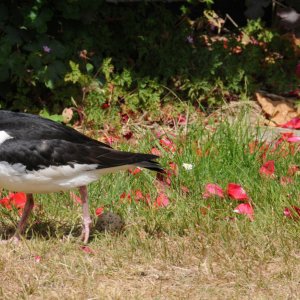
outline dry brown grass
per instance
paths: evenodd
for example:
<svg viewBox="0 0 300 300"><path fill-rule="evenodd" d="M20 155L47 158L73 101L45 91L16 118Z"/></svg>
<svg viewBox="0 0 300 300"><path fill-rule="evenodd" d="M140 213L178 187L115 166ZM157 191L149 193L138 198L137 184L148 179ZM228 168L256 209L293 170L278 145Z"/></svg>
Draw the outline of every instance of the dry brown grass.
<svg viewBox="0 0 300 300"><path fill-rule="evenodd" d="M73 241L31 239L18 245L0 245L1 256L0 263L1 280L0 289L1 299L300 299L299 282L300 271L298 266L300 261L300 253L296 243L290 240L283 241L276 236L261 238L255 241L255 236L244 238L238 236L238 232L232 226L230 234L237 234L232 241L222 240L221 233L208 237L199 231L189 231L185 237L163 235L159 237L150 237L141 232L138 237L133 235L111 236L107 235L89 245L96 253L88 254L81 250L79 244ZM40 263L35 261L35 255L41 255Z"/></svg>
<svg viewBox="0 0 300 300"><path fill-rule="evenodd" d="M290 165L300 165L299 155L284 156L274 153L268 153L268 159L274 159L276 164L275 178L266 179L259 176L260 152L252 154L247 151L252 138L246 138L243 130L226 125L212 135L198 128L191 132L184 142L179 139L177 144L178 154L162 157L162 161L167 167L171 160L177 163L179 171L166 193L170 199L169 206L158 208L140 202L120 200L120 195L140 189L155 199L154 176L145 172L136 177L126 173L105 176L96 184L90 186L91 212L104 204L105 210L120 214L126 224L124 232L117 235L96 233L89 246L95 254L85 253L80 247L79 241L71 236L79 235L81 219L81 207L73 202L67 194L37 196L37 207L28 227L28 239L18 245L0 244L0 299L147 299L300 299L299 277L300 247L299 232L300 228L299 215L294 212L294 218L286 218L283 213L285 207L299 206L299 192L300 176L295 175L293 184L282 186L280 176L285 176ZM251 223L247 217L233 212L238 202L228 198L221 199L217 198L207 199L203 197L204 185L210 182L226 187L229 182L241 183L254 203L255 219ZM0 233L4 238L9 231L6 225L10 223L10 214L15 221L11 211L5 213L1 211ZM199 157L195 148L196 144L205 149L218 149L209 155ZM182 168L183 163L194 163L194 169L189 171ZM187 186L191 192L182 194L181 185ZM41 262L34 260L37 255L41 256Z"/></svg>

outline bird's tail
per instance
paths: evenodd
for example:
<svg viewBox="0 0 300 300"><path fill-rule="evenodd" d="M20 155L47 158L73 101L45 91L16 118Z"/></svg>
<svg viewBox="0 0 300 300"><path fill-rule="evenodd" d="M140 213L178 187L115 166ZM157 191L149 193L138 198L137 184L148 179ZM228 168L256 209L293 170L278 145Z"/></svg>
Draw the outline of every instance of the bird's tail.
<svg viewBox="0 0 300 300"><path fill-rule="evenodd" d="M103 154L103 150L101 147L101 155L94 155L94 157L97 157L96 162L99 164L99 168L106 168L122 166L136 166L163 173L164 170L159 163L154 160L159 158L158 156L151 154L136 153L120 151L112 149L105 149L105 151Z"/></svg>
<svg viewBox="0 0 300 300"><path fill-rule="evenodd" d="M150 156L153 156L149 159L140 162L135 164L136 166L144 168L161 173L165 172L164 171L164 170L160 164L157 162L153 160L158 158L159 157L152 155Z"/></svg>

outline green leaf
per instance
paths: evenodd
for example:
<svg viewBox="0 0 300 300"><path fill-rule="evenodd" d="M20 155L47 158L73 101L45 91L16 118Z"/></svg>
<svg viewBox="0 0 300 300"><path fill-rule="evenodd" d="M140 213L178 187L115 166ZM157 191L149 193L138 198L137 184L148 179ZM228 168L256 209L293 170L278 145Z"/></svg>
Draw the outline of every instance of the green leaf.
<svg viewBox="0 0 300 300"><path fill-rule="evenodd" d="M63 122L63 116L61 115L56 114L50 115L48 111L45 109L41 111L40 111L39 115L45 118L52 120L56 122Z"/></svg>
<svg viewBox="0 0 300 300"><path fill-rule="evenodd" d="M50 89L53 89L54 87L53 81L50 79L45 81L45 86Z"/></svg>
<svg viewBox="0 0 300 300"><path fill-rule="evenodd" d="M71 72L66 74L64 78L64 81L67 82L71 82L75 84L76 83L79 81L81 74L80 70L79 69L79 64L74 63L73 61L69 61L69 65L70 65L72 71Z"/></svg>
<svg viewBox="0 0 300 300"><path fill-rule="evenodd" d="M88 73L92 73L94 69L94 66L92 64L88 63L86 65L86 69Z"/></svg>

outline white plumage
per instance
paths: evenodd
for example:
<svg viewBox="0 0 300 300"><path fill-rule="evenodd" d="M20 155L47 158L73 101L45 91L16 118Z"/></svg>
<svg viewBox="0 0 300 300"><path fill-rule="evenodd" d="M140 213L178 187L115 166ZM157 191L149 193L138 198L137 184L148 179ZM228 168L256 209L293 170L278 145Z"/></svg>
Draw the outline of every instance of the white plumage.
<svg viewBox="0 0 300 300"><path fill-rule="evenodd" d="M163 171L159 164L154 161L158 156L150 154L133 153L114 150L110 146L89 138L73 129L58 123L33 115L0 110L0 187L13 191L23 192L27 193L27 200L22 217L19 223L15 239L19 239L19 234L23 231L26 221L34 205L32 193L46 193L64 191L77 187L79 187L83 205L83 241L87 243L89 236L89 226L91 222L88 207L88 198L86 185L97 180L101 175L136 166L147 168L159 172Z"/></svg>

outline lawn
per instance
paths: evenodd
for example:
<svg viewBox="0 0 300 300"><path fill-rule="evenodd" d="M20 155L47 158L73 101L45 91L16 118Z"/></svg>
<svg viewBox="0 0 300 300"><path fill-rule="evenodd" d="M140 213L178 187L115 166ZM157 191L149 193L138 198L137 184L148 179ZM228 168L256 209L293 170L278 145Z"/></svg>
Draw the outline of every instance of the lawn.
<svg viewBox="0 0 300 300"><path fill-rule="evenodd" d="M20 244L0 244L0 299L9 299L296 299L300 299L299 278L300 247L299 230L299 150L298 143L288 142L287 135L263 141L264 129L257 129L242 116L232 123L203 119L194 120L189 126L175 126L174 130L132 128L133 136L127 141L120 139L113 146L118 149L144 152L159 151L161 155L160 161L167 171L167 176L157 178L155 173L149 171L123 172L103 176L100 181L91 185L89 190L91 211L94 216L94 229L89 245L84 248L78 239L81 223L81 208L74 197L67 193L62 194L36 195L36 206L24 239ZM122 230L117 232L100 232L96 212L101 213L100 209L120 215L125 224ZM12 232L18 218L18 210L1 209L1 232L3 239ZM236 183L247 194L242 200L228 192L229 183ZM214 195L214 189L207 190L208 183L222 187L221 195ZM254 212L242 211L240 204L249 205Z"/></svg>

